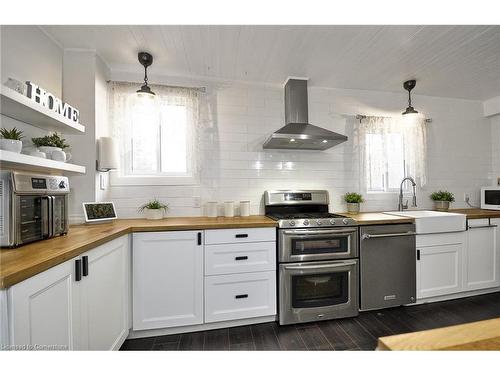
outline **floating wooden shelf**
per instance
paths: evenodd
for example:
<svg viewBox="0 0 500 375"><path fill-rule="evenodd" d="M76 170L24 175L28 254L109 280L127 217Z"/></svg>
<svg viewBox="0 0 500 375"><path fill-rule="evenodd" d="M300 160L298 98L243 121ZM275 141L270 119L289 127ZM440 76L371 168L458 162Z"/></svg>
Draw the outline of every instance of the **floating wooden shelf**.
<svg viewBox="0 0 500 375"><path fill-rule="evenodd" d="M1 86L1 99L0 106L1 114L14 119L45 130L60 132L66 134L80 134L85 132L85 125L77 124L58 114L44 107L38 105L25 96L5 86Z"/></svg>
<svg viewBox="0 0 500 375"><path fill-rule="evenodd" d="M40 172L66 172L66 174L85 174L87 169L83 166L46 159L8 151L0 150L0 163L1 169L7 169L26 170Z"/></svg>

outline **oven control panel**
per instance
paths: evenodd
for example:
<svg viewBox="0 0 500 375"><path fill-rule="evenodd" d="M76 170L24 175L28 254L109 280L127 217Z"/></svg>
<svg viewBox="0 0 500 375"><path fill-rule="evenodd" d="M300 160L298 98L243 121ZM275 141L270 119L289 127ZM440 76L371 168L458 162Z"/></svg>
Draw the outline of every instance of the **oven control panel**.
<svg viewBox="0 0 500 375"><path fill-rule="evenodd" d="M283 220L279 220L279 228L297 228L320 227L326 227L324 228L333 227L341 227L358 225L354 219L348 217L344 218L340 217L335 219L331 218L313 219L303 219Z"/></svg>
<svg viewBox="0 0 500 375"><path fill-rule="evenodd" d="M12 175L14 191L17 193L69 193L69 180L67 176L49 175L38 175L18 172L14 172Z"/></svg>

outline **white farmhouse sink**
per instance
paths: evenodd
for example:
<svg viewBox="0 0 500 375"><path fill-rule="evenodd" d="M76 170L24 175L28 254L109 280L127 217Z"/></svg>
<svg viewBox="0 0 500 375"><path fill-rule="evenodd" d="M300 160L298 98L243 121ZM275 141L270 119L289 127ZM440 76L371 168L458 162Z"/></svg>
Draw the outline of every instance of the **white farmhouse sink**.
<svg viewBox="0 0 500 375"><path fill-rule="evenodd" d="M462 214L445 212L433 211L419 210L417 211L398 211L384 212L384 214L413 218L415 220L416 230L416 234L442 233L449 232L466 231L466 215Z"/></svg>

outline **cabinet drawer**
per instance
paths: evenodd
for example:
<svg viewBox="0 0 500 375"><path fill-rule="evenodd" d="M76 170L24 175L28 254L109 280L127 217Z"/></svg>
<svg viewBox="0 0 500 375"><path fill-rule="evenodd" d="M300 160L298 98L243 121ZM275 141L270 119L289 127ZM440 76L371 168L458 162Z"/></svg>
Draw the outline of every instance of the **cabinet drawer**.
<svg viewBox="0 0 500 375"><path fill-rule="evenodd" d="M210 245L205 246L205 275L216 275L238 273L266 271L276 270L276 246L275 242L256 242L253 243Z"/></svg>
<svg viewBox="0 0 500 375"><path fill-rule="evenodd" d="M207 276L205 279L205 322L214 322L247 318L272 315L276 314L276 272L274 271L215 276Z"/></svg>
<svg viewBox="0 0 500 375"><path fill-rule="evenodd" d="M205 245L231 243L254 242L276 241L276 228L249 228L231 229L209 230L205 230Z"/></svg>

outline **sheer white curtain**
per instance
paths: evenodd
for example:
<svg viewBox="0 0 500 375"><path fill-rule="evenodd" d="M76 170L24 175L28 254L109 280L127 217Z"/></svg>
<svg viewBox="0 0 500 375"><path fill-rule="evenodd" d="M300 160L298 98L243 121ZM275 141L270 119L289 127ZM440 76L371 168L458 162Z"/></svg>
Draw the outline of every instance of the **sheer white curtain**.
<svg viewBox="0 0 500 375"><path fill-rule="evenodd" d="M192 177L198 175L199 156L197 152L199 144L200 123L199 119L200 107L200 100L204 95L199 89L156 85L151 85L152 91L156 93L155 99L139 98L134 94L139 86L135 83L110 82L108 87L109 111L109 116L111 135L117 139L120 147L121 163L119 175L123 177L131 176L164 177Z"/></svg>
<svg viewBox="0 0 500 375"><path fill-rule="evenodd" d="M426 126L425 119L420 116L381 117L369 116L354 125L354 133L355 147L359 150L360 158L360 172L361 186L368 190L383 190L387 191L399 186L402 177L409 176L416 178L418 183L422 186L426 184Z"/></svg>

